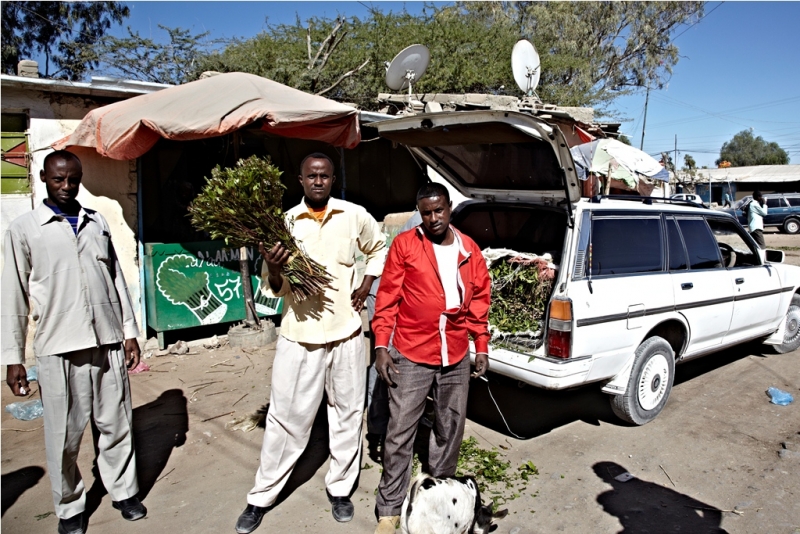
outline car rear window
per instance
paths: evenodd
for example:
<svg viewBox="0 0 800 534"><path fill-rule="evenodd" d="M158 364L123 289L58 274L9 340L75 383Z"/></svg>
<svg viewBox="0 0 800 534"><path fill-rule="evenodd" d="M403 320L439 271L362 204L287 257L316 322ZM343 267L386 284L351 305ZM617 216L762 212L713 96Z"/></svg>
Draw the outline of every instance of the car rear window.
<svg viewBox="0 0 800 534"><path fill-rule="evenodd" d="M663 270L663 247L660 217L594 217L592 224L591 247L591 276L597 276L657 272Z"/></svg>

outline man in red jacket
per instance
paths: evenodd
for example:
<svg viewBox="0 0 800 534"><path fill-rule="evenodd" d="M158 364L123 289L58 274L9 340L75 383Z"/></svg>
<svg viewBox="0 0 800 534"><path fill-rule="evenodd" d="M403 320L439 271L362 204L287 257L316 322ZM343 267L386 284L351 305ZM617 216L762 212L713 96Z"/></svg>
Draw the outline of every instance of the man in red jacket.
<svg viewBox="0 0 800 534"><path fill-rule="evenodd" d="M417 195L417 206L422 219L422 225L398 235L392 243L377 296L375 313L372 324L375 333L376 367L382 379L389 385L390 415L385 444L382 475L376 500L377 534L394 534L410 478L410 466L418 422L423 414L428 393L432 389L435 419L429 445L429 471L435 477L454 476L464 430L470 374L469 339L471 335L475 345L476 377L484 375L488 368L488 314L490 303L490 279L484 259L476 243L450 225L451 204L447 188L433 182L422 187Z"/></svg>

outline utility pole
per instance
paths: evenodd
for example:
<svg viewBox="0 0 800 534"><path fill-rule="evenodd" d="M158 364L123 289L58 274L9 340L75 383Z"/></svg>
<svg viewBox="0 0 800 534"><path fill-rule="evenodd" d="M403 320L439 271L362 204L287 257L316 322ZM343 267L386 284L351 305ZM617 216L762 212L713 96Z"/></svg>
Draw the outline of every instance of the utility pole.
<svg viewBox="0 0 800 534"><path fill-rule="evenodd" d="M677 168L677 134L675 134L674 156L673 163L673 168L676 178L676 182L677 180L678 175Z"/></svg>
<svg viewBox="0 0 800 534"><path fill-rule="evenodd" d="M649 100L649 84L646 93L646 100L644 110L644 116L643 123L641 140L640 145L640 150L643 150L643 146L645 134L647 111Z"/></svg>

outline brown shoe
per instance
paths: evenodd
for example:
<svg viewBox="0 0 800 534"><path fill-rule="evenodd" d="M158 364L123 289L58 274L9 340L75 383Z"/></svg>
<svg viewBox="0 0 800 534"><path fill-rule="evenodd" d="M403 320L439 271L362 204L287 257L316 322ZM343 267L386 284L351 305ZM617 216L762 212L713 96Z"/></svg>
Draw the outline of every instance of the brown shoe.
<svg viewBox="0 0 800 534"><path fill-rule="evenodd" d="M382 516L378 518L378 525L376 529L374 534L395 534L395 530L399 527L400 516Z"/></svg>

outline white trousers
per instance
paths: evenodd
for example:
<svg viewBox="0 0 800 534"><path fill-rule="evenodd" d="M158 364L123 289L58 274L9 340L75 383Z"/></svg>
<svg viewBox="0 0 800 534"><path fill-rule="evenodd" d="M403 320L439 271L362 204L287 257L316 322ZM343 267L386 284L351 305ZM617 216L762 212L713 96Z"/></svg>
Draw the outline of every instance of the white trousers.
<svg viewBox="0 0 800 534"><path fill-rule="evenodd" d="M267 415L259 468L256 474L254 488L248 493L247 503L265 508L274 504L308 442L315 417L323 397L323 392L327 393L327 411L331 460L325 480L328 492L335 497L350 496L359 473L362 438L362 419L365 396L365 345L360 329L351 338L323 345L311 345L294 342L282 337L278 338L273 369L269 411Z"/></svg>
<svg viewBox="0 0 800 534"><path fill-rule="evenodd" d="M82 437L91 416L99 431L97 465L103 483L113 501L120 501L136 495L139 491L137 479L132 430L132 412L128 376L121 344L66 353L62 355L37 356L38 374L44 411L44 425L46 456L56 515L63 520L85 511L85 488L77 462Z"/></svg>

